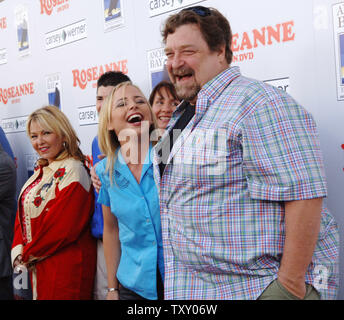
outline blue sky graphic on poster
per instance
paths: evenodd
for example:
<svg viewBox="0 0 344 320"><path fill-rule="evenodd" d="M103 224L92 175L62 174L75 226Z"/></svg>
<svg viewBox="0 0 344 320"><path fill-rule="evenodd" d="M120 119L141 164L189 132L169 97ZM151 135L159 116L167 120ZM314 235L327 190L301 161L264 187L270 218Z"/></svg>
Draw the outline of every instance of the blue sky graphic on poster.
<svg viewBox="0 0 344 320"><path fill-rule="evenodd" d="M166 67L163 67L165 68L161 71L153 72L151 74L151 83L153 89L159 82L160 82L164 80L169 81L170 81Z"/></svg>
<svg viewBox="0 0 344 320"><path fill-rule="evenodd" d="M25 155L26 161L26 165L28 177L30 177L34 172L34 168L38 159L39 158L37 154L27 154Z"/></svg>
<svg viewBox="0 0 344 320"><path fill-rule="evenodd" d="M29 47L30 47L29 40L29 26L28 9L26 6L22 5L17 5L14 12L15 16L15 24L17 36L17 43L18 47L19 55L22 56L28 55L30 52Z"/></svg>
<svg viewBox="0 0 344 320"><path fill-rule="evenodd" d="M148 64L150 79L149 79L151 87L151 91L160 81L165 80L169 80L169 78L166 66L166 56L164 50L164 48L158 48L156 49L150 50L147 52Z"/></svg>
<svg viewBox="0 0 344 320"><path fill-rule="evenodd" d="M29 47L28 33L27 20L24 18L22 22L18 27L17 31L18 41L19 51L22 51L28 49Z"/></svg>
<svg viewBox="0 0 344 320"><path fill-rule="evenodd" d="M113 19L118 18L121 14L121 5L120 0L104 0L104 7L105 21L109 21Z"/></svg>
<svg viewBox="0 0 344 320"><path fill-rule="evenodd" d="M61 97L62 93L61 92L62 88L61 77L59 73L54 73L56 74L51 74L47 76L46 77L46 86L48 97L48 99L49 105L53 105L57 107L61 110Z"/></svg>
<svg viewBox="0 0 344 320"><path fill-rule="evenodd" d="M60 91L56 85L55 91L54 92L48 93L49 105L53 105L59 107L57 108L61 109L60 95Z"/></svg>
<svg viewBox="0 0 344 320"><path fill-rule="evenodd" d="M334 44L335 52L336 66L337 88L337 100L342 101L344 100L344 2L337 4L333 6L333 21L334 33L335 37L334 38L335 42Z"/></svg>

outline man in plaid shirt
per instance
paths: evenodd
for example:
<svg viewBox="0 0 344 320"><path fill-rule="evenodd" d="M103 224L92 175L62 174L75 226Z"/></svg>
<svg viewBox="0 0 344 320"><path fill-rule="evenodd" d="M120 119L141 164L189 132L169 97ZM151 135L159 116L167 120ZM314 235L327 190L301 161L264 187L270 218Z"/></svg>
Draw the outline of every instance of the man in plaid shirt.
<svg viewBox="0 0 344 320"><path fill-rule="evenodd" d="M232 67L231 32L227 19L215 9L198 6L185 9L168 18L163 31L169 76L176 87L178 94L184 101L177 109L164 135L156 147L155 162L155 176L159 187L165 264L165 299L335 299L338 287L338 232L336 222L322 203L327 194L323 163L315 124L312 116L285 92L258 81L246 78L241 75L238 67Z"/></svg>

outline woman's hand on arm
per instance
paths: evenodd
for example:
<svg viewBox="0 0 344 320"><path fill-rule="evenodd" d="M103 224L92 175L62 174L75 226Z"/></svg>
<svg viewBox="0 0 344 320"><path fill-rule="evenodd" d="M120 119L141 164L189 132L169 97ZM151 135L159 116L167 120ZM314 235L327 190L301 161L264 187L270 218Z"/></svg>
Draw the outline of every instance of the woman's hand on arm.
<svg viewBox="0 0 344 320"><path fill-rule="evenodd" d="M13 267L15 268L19 265L22 265L23 263L22 259L22 255L21 254L17 256L13 263Z"/></svg>

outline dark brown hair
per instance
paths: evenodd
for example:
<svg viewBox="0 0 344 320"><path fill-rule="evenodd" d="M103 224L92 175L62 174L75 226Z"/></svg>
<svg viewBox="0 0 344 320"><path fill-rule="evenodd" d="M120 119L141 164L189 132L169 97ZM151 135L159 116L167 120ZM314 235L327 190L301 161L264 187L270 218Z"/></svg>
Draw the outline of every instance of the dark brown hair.
<svg viewBox="0 0 344 320"><path fill-rule="evenodd" d="M178 96L177 95L175 88L173 84L169 82L164 80L164 81L159 82L154 88L150 95L149 100L150 105L153 106L154 99L156 95L156 94L161 92L161 89L165 88L168 92L170 92L174 99L175 99L179 101L180 100Z"/></svg>
<svg viewBox="0 0 344 320"><path fill-rule="evenodd" d="M121 72L119 71L109 71L107 72L106 72L102 75L99 78L97 82L97 89L101 86L106 87L110 86L114 86L114 87L120 83L123 82L131 81L129 77Z"/></svg>
<svg viewBox="0 0 344 320"><path fill-rule="evenodd" d="M202 7L210 13L204 16L192 11L192 8L187 8L169 17L164 26L162 32L163 41L166 43L167 36L174 33L178 27L188 24L194 24L198 25L205 41L211 51L216 52L220 50L221 46L225 45L226 59L229 65L231 63L233 55L231 48L232 44L232 32L228 20L217 10L213 8L208 8Z"/></svg>

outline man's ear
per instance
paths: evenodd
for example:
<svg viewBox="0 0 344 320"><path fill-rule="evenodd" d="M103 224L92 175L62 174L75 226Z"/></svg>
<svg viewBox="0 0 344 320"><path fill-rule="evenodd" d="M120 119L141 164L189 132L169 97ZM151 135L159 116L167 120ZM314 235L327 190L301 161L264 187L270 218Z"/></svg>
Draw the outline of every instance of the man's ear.
<svg viewBox="0 0 344 320"><path fill-rule="evenodd" d="M223 63L224 62L226 61L226 46L225 44L223 45L219 48L218 53L219 62Z"/></svg>

